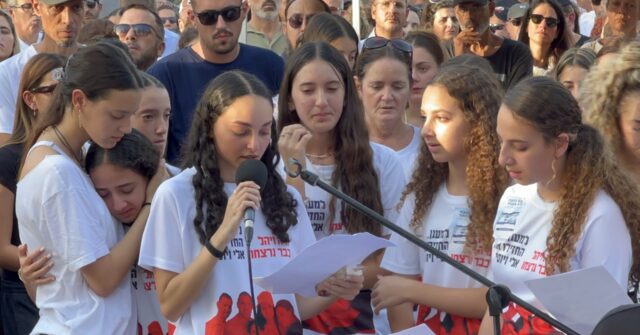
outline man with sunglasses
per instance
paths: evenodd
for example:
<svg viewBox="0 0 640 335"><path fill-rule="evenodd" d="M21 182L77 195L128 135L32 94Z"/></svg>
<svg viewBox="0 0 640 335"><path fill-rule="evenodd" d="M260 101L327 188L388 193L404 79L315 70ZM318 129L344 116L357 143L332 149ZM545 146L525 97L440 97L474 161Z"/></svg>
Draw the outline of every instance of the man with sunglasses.
<svg viewBox="0 0 640 335"><path fill-rule="evenodd" d="M621 38L626 41L637 40L637 26L640 16L640 4L638 0L608 0L605 4L606 15L607 21L607 25L610 30L609 36L605 36L602 38L598 38L584 44L581 48L586 48L592 50L596 53L601 49L608 39L615 38Z"/></svg>
<svg viewBox="0 0 640 335"><path fill-rule="evenodd" d="M241 70L252 74L261 79L276 95L284 72L284 62L282 58L270 50L239 43L238 40L241 30L242 23L248 11L248 5L240 0L192 0L194 23L199 35L194 44L163 58L151 67L148 72L160 80L168 90L172 108L172 118L170 122L167 147L167 160L173 164L178 163L181 146L191 125L192 116L197 102L208 84L212 79L226 71Z"/></svg>
<svg viewBox="0 0 640 335"><path fill-rule="evenodd" d="M20 45L20 50L24 50L30 45L37 42L42 29L40 18L33 12L33 8L31 0L8 0L8 6L7 13L11 16Z"/></svg>
<svg viewBox="0 0 640 335"><path fill-rule="evenodd" d="M15 107L18 91L19 79L26 62L38 53L48 53L57 54L68 57L78 49L77 36L83 22L84 14L84 0L32 0L33 11L41 20L44 33L42 41L32 45L6 60L0 63L0 143L4 143L11 133L15 111Z"/></svg>
<svg viewBox="0 0 640 335"><path fill-rule="evenodd" d="M164 37L164 28L160 18L156 12L142 5L135 4L127 6L121 10L119 23L114 26L114 31L122 43L126 44L133 59L135 64L140 70L145 71L161 56L165 48Z"/></svg>
<svg viewBox="0 0 640 335"><path fill-rule="evenodd" d="M100 13L102 8L102 2L101 4L99 0L85 0L85 21L99 18Z"/></svg>
<svg viewBox="0 0 640 335"><path fill-rule="evenodd" d="M171 5L162 5L158 7L157 12L165 28L177 33L179 33L178 26L178 14L175 8L175 6Z"/></svg>
<svg viewBox="0 0 640 335"><path fill-rule="evenodd" d="M247 0L251 10L251 19L248 23L247 28L247 44L272 50L279 55L283 55L288 49L287 39L283 33L278 17L280 0Z"/></svg>
<svg viewBox="0 0 640 335"><path fill-rule="evenodd" d="M518 40L519 35L523 19L529 7L529 4L518 3L511 6L508 11L507 18L506 28L512 40Z"/></svg>
<svg viewBox="0 0 640 335"><path fill-rule="evenodd" d="M502 38L493 33L490 28L490 17L494 14L495 6L494 0L454 0L455 11L461 26L461 32L450 41L445 43L445 48L450 57L470 53L484 58L491 64L495 74L506 90L523 79L532 75L533 61L530 51L527 46L520 42Z"/></svg>

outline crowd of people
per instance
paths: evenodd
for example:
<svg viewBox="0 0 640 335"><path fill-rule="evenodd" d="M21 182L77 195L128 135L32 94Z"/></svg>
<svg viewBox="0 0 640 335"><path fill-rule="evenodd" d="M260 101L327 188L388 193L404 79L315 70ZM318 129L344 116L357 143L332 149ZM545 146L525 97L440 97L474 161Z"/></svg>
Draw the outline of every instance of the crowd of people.
<svg viewBox="0 0 640 335"><path fill-rule="evenodd" d="M322 190L286 173L300 166L464 265L507 286L524 301L538 302L524 281L601 265L635 301L640 275L640 42L638 38L640 0L440 0L374 0L360 4L359 31L354 30L350 0L121 0L118 10L104 14L101 0L0 0L0 335L45 334L200 334L204 335L389 334L425 323L436 335L494 334L485 299L487 288ZM274 293L250 284L249 277L266 277L317 241L331 235L363 232L390 239L395 246L374 252L362 261L359 274L338 271L315 284L316 296ZM559 330L512 302L501 314L503 334L556 334ZM266 183L236 182L236 172L246 160L259 160L266 166ZM248 208L255 210L254 241L247 249L243 216Z"/></svg>

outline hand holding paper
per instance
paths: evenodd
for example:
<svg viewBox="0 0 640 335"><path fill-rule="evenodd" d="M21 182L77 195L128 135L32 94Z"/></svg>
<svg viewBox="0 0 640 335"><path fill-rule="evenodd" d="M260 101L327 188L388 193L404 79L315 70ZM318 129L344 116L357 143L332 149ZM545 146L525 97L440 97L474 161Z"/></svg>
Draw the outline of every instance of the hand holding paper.
<svg viewBox="0 0 640 335"><path fill-rule="evenodd" d="M352 235L333 235L325 238L307 247L296 257L280 269L268 276L260 278L254 278L255 283L265 289L277 294L284 294L297 293L309 297L316 296L315 286L348 265L352 267L360 263L374 251L394 245L393 243L383 238L377 237L368 233L359 233Z"/></svg>

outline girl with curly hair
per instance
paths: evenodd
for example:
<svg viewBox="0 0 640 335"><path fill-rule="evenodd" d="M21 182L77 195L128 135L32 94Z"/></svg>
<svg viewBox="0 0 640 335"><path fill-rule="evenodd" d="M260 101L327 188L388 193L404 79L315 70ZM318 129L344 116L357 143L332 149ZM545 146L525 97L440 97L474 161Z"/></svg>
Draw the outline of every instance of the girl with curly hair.
<svg viewBox="0 0 640 335"><path fill-rule="evenodd" d="M397 213L395 209L405 183L402 166L392 150L384 146L370 142L362 105L357 96L356 86L347 61L337 50L325 42L304 44L289 57L279 96L278 126L280 137L278 143L285 164L293 157L306 169L319 175L321 179L339 188L345 193L392 221L396 219ZM309 214L310 222L318 239L334 234L368 232L378 236L390 235L381 226L352 208L344 205L319 187L306 185L298 178L287 177L287 183L295 187L302 195ZM306 321L305 327L326 334L336 327L342 327L346 333L359 333L374 331L373 313L370 305L370 291L363 291L354 301L355 308L348 307L350 302L341 301L314 319ZM363 263L365 280L364 289L371 289L378 277L380 253L373 253ZM347 316L359 314L355 321ZM386 322L380 318L382 328ZM294 166L287 164L287 169Z"/></svg>
<svg viewBox="0 0 640 335"><path fill-rule="evenodd" d="M584 82L584 90L579 99L587 122L601 132L607 145L613 150L615 156L622 165L633 177L636 185L640 184L640 108L637 108L640 104L640 42L634 42L623 48L619 55L609 61L594 67Z"/></svg>
<svg viewBox="0 0 640 335"><path fill-rule="evenodd" d="M276 149L275 130L272 113L271 93L261 81L252 75L231 70L215 78L209 85L197 106L186 148L185 170L162 184L153 199L147 227L142 238L139 265L153 272L161 311L166 318L175 324L177 333L223 335L226 319L232 312L231 302L211 304L212 297L226 296L237 297L241 292L250 290L243 229L239 227L246 208L255 209L255 240L267 241L251 245L253 276L265 276L286 263L303 249L315 241L301 198L293 188L286 185L275 169L280 157ZM351 299L360 289L363 277L351 276L344 279L331 278L326 286L329 297L306 298L291 294L273 295L274 302L281 299L289 300L303 319L313 316L334 302L337 297ZM259 159L265 164L267 171L266 185L262 188L250 181L235 184L235 175L239 165L248 159Z"/></svg>
<svg viewBox="0 0 640 335"><path fill-rule="evenodd" d="M499 142L495 131L497 115L501 97L499 84L489 73L465 66L443 68L426 88L421 109L426 117L422 132L423 142L415 171L403 194L399 222L402 226L470 268L484 274L488 269L491 253L493 221L500 197L508 182L507 175L498 163ZM373 300L376 309L387 307L392 330L396 331L413 326L412 305L419 304L418 323L426 323L435 334L450 334L453 328L467 328L472 333L477 332L486 305L483 298L485 289L479 289L479 283L433 256L424 252L406 240L394 234L391 239L399 246L387 249L381 265L395 275L382 277L374 287ZM418 276L422 276L422 281L417 281Z"/></svg>
<svg viewBox="0 0 640 335"><path fill-rule="evenodd" d="M636 186L613 160L602 138L595 129L583 123L579 104L560 83L545 77L533 77L523 81L507 92L498 114L497 131L501 144L499 161L517 183L506 190L500 201L494 225L491 271L496 282L506 284L515 295L532 304L536 298L523 282L528 280L595 266L603 266L622 287L627 287L629 280L634 283L638 281L640 254L640 193ZM512 303L503 314L503 333L518 334L557 334L556 330L545 322L518 306ZM493 334L493 323L487 312L483 321L480 334Z"/></svg>

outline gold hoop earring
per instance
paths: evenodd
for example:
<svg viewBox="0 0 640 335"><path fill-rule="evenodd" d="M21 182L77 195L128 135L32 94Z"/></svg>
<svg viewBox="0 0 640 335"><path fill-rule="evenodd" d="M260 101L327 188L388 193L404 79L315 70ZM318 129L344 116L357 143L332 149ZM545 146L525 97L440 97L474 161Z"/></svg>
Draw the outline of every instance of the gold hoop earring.
<svg viewBox="0 0 640 335"><path fill-rule="evenodd" d="M551 168L552 172L553 172L552 177L549 181L546 182L545 186L548 187L551 182L556 178L556 170L555 165L556 159L555 157L551 164Z"/></svg>

